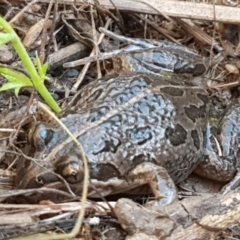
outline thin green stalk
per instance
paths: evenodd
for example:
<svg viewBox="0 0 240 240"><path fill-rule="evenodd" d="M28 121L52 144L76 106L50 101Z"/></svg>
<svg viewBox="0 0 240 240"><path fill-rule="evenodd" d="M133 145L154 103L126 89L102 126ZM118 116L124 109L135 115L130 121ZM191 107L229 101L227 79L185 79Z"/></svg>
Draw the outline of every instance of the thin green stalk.
<svg viewBox="0 0 240 240"><path fill-rule="evenodd" d="M15 50L20 58L30 77L36 89L43 98L49 105L53 110L54 112L58 113L62 110L61 109L51 95L47 89L44 84L44 81L42 80L37 72L35 67L29 56L22 43L20 39L13 29L10 24L1 17L0 18L0 25L2 26L6 33L12 34L14 37L11 41L12 44Z"/></svg>

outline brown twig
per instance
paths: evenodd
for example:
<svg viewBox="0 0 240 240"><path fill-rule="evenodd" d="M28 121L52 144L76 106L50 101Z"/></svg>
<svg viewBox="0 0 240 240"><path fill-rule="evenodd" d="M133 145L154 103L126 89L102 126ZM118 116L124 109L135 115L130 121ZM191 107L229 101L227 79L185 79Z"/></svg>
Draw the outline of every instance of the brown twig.
<svg viewBox="0 0 240 240"><path fill-rule="evenodd" d="M82 81L90 65L90 63L87 63L82 70L77 80L72 89L72 90L76 90L78 88ZM99 38L97 44L98 46L101 43L104 36L104 34L102 33ZM105 25L105 28L109 28L108 27L111 21L111 19L108 19ZM90 55L91 56L95 54L95 50L96 48L95 46Z"/></svg>
<svg viewBox="0 0 240 240"><path fill-rule="evenodd" d="M48 21L52 7L54 3L54 0L51 0L48 7L47 11L45 15L45 18L42 32L41 39L40 55L40 59L41 63L44 63L45 57L45 48L47 37L47 29L45 23Z"/></svg>

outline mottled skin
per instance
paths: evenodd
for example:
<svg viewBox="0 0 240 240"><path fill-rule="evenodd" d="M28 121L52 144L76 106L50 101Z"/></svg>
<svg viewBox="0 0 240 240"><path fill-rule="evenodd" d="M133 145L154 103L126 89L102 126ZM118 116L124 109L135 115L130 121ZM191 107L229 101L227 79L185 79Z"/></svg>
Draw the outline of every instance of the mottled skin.
<svg viewBox="0 0 240 240"><path fill-rule="evenodd" d="M89 163L91 178L92 182L103 196L127 191L145 184L149 185L161 205L173 202L177 196L174 183L179 183L187 177L197 166L203 153L204 133L206 126L206 118L208 97L204 88L191 85L189 77L176 75L168 73L161 77L155 75L138 73L128 73L130 74L108 76L102 79L92 82L82 89L82 97L78 105L78 111L67 111L60 117L63 123L74 133L78 133L78 138L83 146ZM81 156L79 150L72 141L54 152L55 148L67 138L67 134L56 124L49 124L39 123L32 132L32 142L38 151L33 150L33 156L38 159L40 164L60 174L70 183L76 183L78 190L82 187L80 183L83 175ZM40 187L44 184L58 180L57 176L31 162L26 160L19 168L17 179L18 186L22 188ZM95 191L88 193L94 198L99 196Z"/></svg>
<svg viewBox="0 0 240 240"><path fill-rule="evenodd" d="M214 139L211 133L211 126L207 126L206 137L206 141L204 155L201 161L201 163L195 171L197 173L202 176L222 182L233 180L232 181L229 186L232 187L236 182L234 181L239 181L239 174L235 175L238 169L239 169L240 149L240 99L234 99L230 105L226 108L225 112L218 122L216 126L215 126L218 130L218 142L220 147L220 151L216 146L216 138ZM218 152L221 151L221 154Z"/></svg>

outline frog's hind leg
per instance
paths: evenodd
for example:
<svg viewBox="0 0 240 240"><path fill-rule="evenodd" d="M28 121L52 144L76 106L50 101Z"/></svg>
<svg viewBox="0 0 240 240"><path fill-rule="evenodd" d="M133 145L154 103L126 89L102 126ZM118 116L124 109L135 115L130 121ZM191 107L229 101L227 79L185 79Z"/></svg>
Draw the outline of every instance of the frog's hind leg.
<svg viewBox="0 0 240 240"><path fill-rule="evenodd" d="M240 168L239 170L238 168L237 173L233 179L227 184L222 188L221 193L223 195L224 195L238 187L240 184Z"/></svg>
<svg viewBox="0 0 240 240"><path fill-rule="evenodd" d="M226 156L218 156L215 152L211 151L207 151L207 153L197 167L194 172L201 176L221 182L230 182L225 185L221 191L221 194L225 194L234 189L238 186L240 185L240 172L238 168L237 170L236 163L234 157Z"/></svg>
<svg viewBox="0 0 240 240"><path fill-rule="evenodd" d="M178 195L177 194L177 190L175 185L172 179L167 172L166 169L160 166L154 165L156 164L145 162L147 163L142 163L137 166L129 173L129 178L131 179L142 178L150 187L152 191L159 206L169 205L170 204L177 200Z"/></svg>
<svg viewBox="0 0 240 240"><path fill-rule="evenodd" d="M235 166L233 158L227 157L229 156L222 157L218 156L215 152L211 152L209 151L203 158L199 163L198 167L194 170L194 172L201 176L221 182L227 182L233 179L233 178L236 173L236 166Z"/></svg>

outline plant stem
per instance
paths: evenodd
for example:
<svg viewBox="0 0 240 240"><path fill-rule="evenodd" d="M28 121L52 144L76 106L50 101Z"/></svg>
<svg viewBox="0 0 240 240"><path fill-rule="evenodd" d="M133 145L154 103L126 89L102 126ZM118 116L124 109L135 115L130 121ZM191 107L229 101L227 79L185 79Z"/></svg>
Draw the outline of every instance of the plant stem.
<svg viewBox="0 0 240 240"><path fill-rule="evenodd" d="M36 69L27 52L20 39L13 29L10 24L1 17L0 18L0 25L4 28L5 32L10 33L15 35L14 39L11 42L14 48L21 60L29 75L31 80L32 80L34 86L39 93L43 98L49 105L53 110L54 112L58 113L62 110L61 109L51 95L45 86L43 82L44 82L40 77L36 70Z"/></svg>

